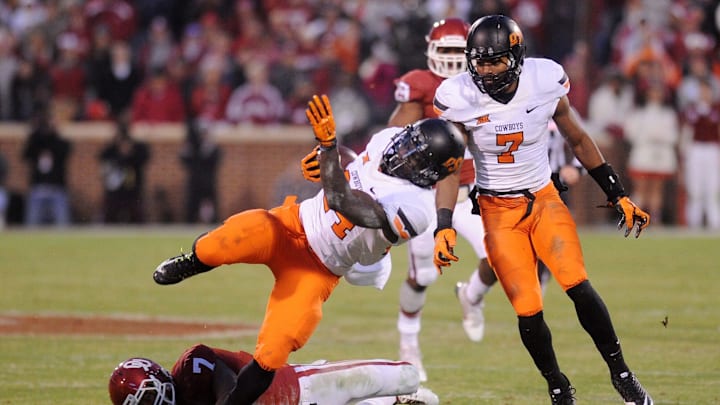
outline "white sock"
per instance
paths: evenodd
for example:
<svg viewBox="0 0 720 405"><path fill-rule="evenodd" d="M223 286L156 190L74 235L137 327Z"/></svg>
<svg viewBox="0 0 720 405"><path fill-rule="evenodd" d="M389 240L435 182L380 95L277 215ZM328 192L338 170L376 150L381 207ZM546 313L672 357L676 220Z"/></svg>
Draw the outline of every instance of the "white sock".
<svg viewBox="0 0 720 405"><path fill-rule="evenodd" d="M400 334L400 341L401 345L411 345L418 346L418 335L421 329L421 316L409 317L400 311L397 324Z"/></svg>
<svg viewBox="0 0 720 405"><path fill-rule="evenodd" d="M466 289L466 297L471 303L476 303L483 299L484 295L488 293L492 286L487 285L481 281L478 272L477 268L472 274L469 279L468 287Z"/></svg>

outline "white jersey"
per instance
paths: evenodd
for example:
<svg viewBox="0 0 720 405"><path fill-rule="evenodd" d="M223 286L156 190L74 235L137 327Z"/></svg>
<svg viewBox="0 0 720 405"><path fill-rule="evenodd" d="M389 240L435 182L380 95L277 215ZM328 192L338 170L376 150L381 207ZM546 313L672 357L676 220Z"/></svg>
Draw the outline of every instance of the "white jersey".
<svg viewBox="0 0 720 405"><path fill-rule="evenodd" d="M386 175L379 170L382 154L392 137L403 128L387 128L374 135L364 151L345 169L351 188L361 190L369 194L382 205L398 239L395 244L401 244L423 232L429 227L430 219L434 214L434 190L421 188L406 180ZM393 244L384 235L382 229L373 229L356 226L327 206L323 189L316 196L300 203L300 217L309 243L314 252L327 268L339 276L347 276L354 264L368 266L376 263L383 259ZM367 267L357 266L356 271L374 272L390 266L373 266ZM371 281L372 275L364 281L356 284L373 285L385 284ZM377 276L387 279L387 274Z"/></svg>
<svg viewBox="0 0 720 405"><path fill-rule="evenodd" d="M473 156L476 168L476 183L478 187L502 193L518 190L538 191L550 182L551 174L548 159L548 123L553 116L560 98L569 92L569 80L562 67L550 59L526 58L515 96L506 104L500 103L478 89L467 71L442 82L436 91L434 104L443 119L463 124L469 135L468 148Z"/></svg>

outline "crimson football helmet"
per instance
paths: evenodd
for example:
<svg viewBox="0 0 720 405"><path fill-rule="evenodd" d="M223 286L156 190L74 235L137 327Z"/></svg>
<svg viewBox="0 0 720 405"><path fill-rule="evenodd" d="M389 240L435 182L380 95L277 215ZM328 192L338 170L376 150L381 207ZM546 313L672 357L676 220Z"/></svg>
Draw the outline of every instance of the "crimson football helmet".
<svg viewBox="0 0 720 405"><path fill-rule="evenodd" d="M175 405L175 391L170 373L157 363L145 358L131 358L117 365L110 378L108 387L111 400L114 405Z"/></svg>
<svg viewBox="0 0 720 405"><path fill-rule="evenodd" d="M407 126L399 133L394 136L388 146L384 150L380 167L384 173L396 177L405 179L420 187L429 187L458 170L463 160L465 145L464 137L455 125L443 119L433 118L421 120Z"/></svg>
<svg viewBox="0 0 720 405"><path fill-rule="evenodd" d="M517 80L522 71L526 50L523 34L516 22L510 18L503 15L489 15L480 18L473 23L469 31L465 53L467 59L468 69L472 78L479 90L492 96L501 93ZM476 63L485 63L506 56L508 60L508 69L498 74L480 74L476 68Z"/></svg>
<svg viewBox="0 0 720 405"><path fill-rule="evenodd" d="M462 20L457 18L449 18L435 22L426 38L428 44L427 49L427 61L430 71L440 77L447 78L465 71L467 66L467 62L463 53L466 46L466 38L468 33L469 25Z"/></svg>

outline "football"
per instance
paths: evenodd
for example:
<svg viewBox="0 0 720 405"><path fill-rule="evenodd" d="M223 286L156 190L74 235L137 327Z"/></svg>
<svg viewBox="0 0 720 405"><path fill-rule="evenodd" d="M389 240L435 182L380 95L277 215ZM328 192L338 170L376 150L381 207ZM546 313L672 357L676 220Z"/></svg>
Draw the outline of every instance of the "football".
<svg viewBox="0 0 720 405"><path fill-rule="evenodd" d="M348 147L340 145L338 145L338 152L340 159L341 167L346 168L348 164L358 157L357 153Z"/></svg>

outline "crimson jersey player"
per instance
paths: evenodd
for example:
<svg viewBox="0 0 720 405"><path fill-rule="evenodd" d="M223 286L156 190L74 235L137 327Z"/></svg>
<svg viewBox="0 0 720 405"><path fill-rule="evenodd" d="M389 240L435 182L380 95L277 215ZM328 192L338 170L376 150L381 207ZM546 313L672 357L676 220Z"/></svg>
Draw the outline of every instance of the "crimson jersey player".
<svg viewBox="0 0 720 405"><path fill-rule="evenodd" d="M278 369L270 386L255 403L256 405L345 404L350 402L365 405L386 405L398 403L437 404L439 398L431 391L419 385L419 377L415 368L408 363L380 359L372 360L353 360L333 362L319 361L309 364L299 364L287 365ZM231 390L235 382L235 374L252 360L252 354L243 351L233 352L198 344L186 350L176 362L171 373L155 362L146 358L131 358L119 364L110 377L109 390L111 400L114 405L134 405L144 404L163 405L214 404Z"/></svg>
<svg viewBox="0 0 720 405"><path fill-rule="evenodd" d="M402 127L422 118L436 118L437 114L433 107L433 101L437 87L447 78L466 71L465 45L469 26L462 19L450 18L435 23L427 36L427 69L411 70L396 80L395 98L397 105L389 120L389 125ZM426 288L437 280L438 273L432 261L434 243L433 232L435 227L432 223L427 231L408 242L409 262L408 275L400 290L400 308L397 326L400 333L400 359L410 362L419 368L422 382L428 378L422 364L418 340L421 324L421 314L426 298ZM458 230L471 244L479 259L478 266L469 283L462 283L457 292L463 308L463 325L469 338L474 341L480 341L484 333L484 324L482 295L485 291L476 292L473 300L465 298L469 284L478 291L484 286L477 275L492 274L492 270L488 264L483 243L484 229L480 217L472 214L472 203L468 197L476 176L472 157L467 152L460 173L461 182L454 224Z"/></svg>

